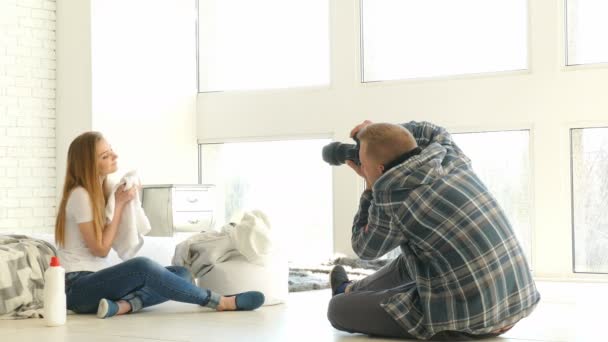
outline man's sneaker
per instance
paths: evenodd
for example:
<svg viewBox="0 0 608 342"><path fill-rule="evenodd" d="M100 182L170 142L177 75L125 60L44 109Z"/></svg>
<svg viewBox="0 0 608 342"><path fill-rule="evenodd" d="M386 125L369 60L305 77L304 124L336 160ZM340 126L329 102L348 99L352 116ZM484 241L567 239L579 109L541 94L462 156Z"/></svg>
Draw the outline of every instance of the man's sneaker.
<svg viewBox="0 0 608 342"><path fill-rule="evenodd" d="M332 290L332 297L340 293L343 293L345 288L344 284L349 282L348 276L344 268L340 264L333 267L330 273L330 283Z"/></svg>

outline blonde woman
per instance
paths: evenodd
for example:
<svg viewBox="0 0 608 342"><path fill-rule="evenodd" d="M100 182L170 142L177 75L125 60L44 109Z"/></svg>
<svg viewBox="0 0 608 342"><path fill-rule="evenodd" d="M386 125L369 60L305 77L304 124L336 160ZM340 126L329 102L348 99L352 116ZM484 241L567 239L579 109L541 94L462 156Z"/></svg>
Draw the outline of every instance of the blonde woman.
<svg viewBox="0 0 608 342"><path fill-rule="evenodd" d="M106 318L121 314L137 312L143 308L171 300L195 304L212 308L218 311L241 310L254 310L264 303L264 295L256 291L245 292L232 296L225 297L206 289L202 289L193 284L191 274L186 268L175 266L164 267L149 259L142 257L137 257L115 265L110 265L107 257L116 236L124 206L135 197L135 188L125 191L123 187L118 188L115 194L115 207L113 219L107 224L104 219L105 199L102 189L107 176L117 170L117 156L99 132L86 132L77 137L70 145L68 152L66 176L55 228L55 239L59 249L59 256L66 271L66 284L67 308L77 313L97 313L98 318Z"/></svg>

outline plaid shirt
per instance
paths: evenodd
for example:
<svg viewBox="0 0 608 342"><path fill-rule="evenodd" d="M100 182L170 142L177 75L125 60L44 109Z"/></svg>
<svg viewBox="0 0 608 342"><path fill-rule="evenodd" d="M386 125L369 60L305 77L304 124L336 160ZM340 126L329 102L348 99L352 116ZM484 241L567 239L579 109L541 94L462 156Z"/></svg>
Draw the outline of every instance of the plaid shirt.
<svg viewBox="0 0 608 342"><path fill-rule="evenodd" d="M352 247L362 259L375 259L399 246L406 263L412 286L403 292L393 296L381 305L395 320L411 334L421 339L428 339L439 332L448 330L479 334L491 333L516 322L530 314L540 299L522 249L503 211L485 186L472 170L470 161L452 141L450 134L444 129L425 122L411 122L404 125L415 137L422 152L389 170L376 181L372 190L363 192L352 230Z"/></svg>

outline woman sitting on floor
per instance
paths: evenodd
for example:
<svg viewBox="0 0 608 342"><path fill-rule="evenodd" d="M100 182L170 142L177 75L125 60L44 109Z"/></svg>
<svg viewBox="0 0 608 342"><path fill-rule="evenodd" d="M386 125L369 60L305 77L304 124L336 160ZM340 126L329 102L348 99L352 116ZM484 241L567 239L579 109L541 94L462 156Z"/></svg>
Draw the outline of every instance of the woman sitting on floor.
<svg viewBox="0 0 608 342"><path fill-rule="evenodd" d="M195 285L188 269L177 266L164 267L147 258L137 257L115 265L110 265L107 256L115 239L125 205L134 198L136 187L126 191L122 185L115 193L115 207L113 219L107 224L103 215L106 203L102 188L107 176L117 170L117 156L100 133L94 132L86 132L77 137L70 145L68 152L67 169L62 197L55 226L55 239L59 249L59 256L66 270L66 286L67 308L77 313L96 313L99 318L106 318L117 315L136 312L144 308L171 300L201 305L220 311L241 310L253 310L264 304L264 295L260 292L254 291L246 292L226 297Z"/></svg>

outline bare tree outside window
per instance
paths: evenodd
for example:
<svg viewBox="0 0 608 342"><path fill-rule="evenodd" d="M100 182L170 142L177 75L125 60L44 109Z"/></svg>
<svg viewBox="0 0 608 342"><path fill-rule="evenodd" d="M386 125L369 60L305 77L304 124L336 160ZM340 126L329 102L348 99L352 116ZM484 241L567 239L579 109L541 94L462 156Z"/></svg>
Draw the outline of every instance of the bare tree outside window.
<svg viewBox="0 0 608 342"><path fill-rule="evenodd" d="M574 272L603 273L608 273L608 128L583 128L571 130L571 157L572 179L572 203L574 251Z"/></svg>

